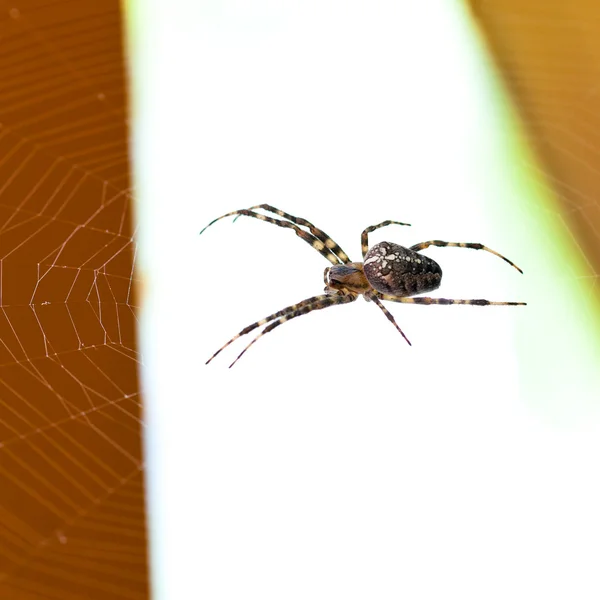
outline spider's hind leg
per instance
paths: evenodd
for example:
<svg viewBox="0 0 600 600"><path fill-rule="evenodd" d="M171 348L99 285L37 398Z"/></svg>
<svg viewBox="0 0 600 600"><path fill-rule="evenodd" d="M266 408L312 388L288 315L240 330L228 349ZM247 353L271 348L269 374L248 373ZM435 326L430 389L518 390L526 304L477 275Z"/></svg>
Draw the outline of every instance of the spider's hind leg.
<svg viewBox="0 0 600 600"><path fill-rule="evenodd" d="M524 273L520 268L507 258L495 251L479 243L461 243L449 242L438 240L431 240L411 246L410 250L418 252L431 246L440 247L456 247L467 248L486 251L497 256L505 261L521 273Z"/></svg>
<svg viewBox="0 0 600 600"><path fill-rule="evenodd" d="M520 302L502 302L490 301L483 299L454 299L423 297L401 297L385 294L377 293L377 297L382 300L403 303L434 305L463 305L486 306L492 305L501 306L514 306L525 305L528 303Z"/></svg>

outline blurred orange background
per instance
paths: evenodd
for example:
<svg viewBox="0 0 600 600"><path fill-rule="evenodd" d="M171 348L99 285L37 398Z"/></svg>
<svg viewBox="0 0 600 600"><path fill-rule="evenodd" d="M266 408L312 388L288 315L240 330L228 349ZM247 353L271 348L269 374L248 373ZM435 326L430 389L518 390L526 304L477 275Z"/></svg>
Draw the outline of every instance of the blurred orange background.
<svg viewBox="0 0 600 600"><path fill-rule="evenodd" d="M589 262L591 274L600 271L600 4L591 0L564 2L560 0L531 0L525 3L514 0L471 0L469 4L475 19L484 36L493 59L523 121L527 137L544 167L544 176L560 207L560 212Z"/></svg>

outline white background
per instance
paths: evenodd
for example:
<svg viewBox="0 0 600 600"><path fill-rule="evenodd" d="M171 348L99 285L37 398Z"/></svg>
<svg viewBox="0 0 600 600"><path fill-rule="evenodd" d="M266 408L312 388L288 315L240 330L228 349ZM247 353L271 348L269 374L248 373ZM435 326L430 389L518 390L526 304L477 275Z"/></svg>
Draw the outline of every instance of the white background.
<svg viewBox="0 0 600 600"><path fill-rule="evenodd" d="M231 371L226 367L252 338L237 341L207 367L204 361L241 328L272 312L322 291L322 271L329 263L291 232L248 218L221 220L199 237L197 232L219 214L265 202L312 221L331 235L355 260L360 259L360 231L387 218L413 223L411 228L392 227L371 236L407 245L430 239L482 242L508 256L526 271L523 276L492 255L461 249L428 249L445 271L440 297L531 301L533 252L509 227L518 197L492 207L480 166L497 167L482 157L494 117L493 97L486 91L480 50L462 13L452 3L430 0L426 2L184 2L148 4L142 15L144 57L138 68L138 178L142 203L142 261L147 281L144 322L151 530L156 598L598 598L599 523L597 477L598 440L591 428L562 426L535 411L520 392L520 373L529 358L518 355L519 330L535 315L535 308L388 306L414 346L409 347L376 307L362 301L313 313L283 325L260 340Z"/></svg>

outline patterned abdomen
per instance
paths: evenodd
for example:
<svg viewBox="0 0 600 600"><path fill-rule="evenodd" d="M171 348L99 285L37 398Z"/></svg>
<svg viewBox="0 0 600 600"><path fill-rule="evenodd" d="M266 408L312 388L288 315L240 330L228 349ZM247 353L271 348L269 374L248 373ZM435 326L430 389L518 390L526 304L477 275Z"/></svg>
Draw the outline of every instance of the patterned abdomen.
<svg viewBox="0 0 600 600"><path fill-rule="evenodd" d="M388 242L382 242L372 247L367 254L363 263L364 273L371 286L377 291L382 293L402 297L433 291L441 285L442 271L439 265L432 259L400 245Z"/></svg>

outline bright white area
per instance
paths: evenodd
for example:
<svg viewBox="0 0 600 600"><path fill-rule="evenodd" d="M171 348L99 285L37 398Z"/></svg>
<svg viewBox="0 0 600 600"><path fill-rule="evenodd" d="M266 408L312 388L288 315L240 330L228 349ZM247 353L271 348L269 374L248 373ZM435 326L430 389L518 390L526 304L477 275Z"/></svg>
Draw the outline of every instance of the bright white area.
<svg viewBox="0 0 600 600"><path fill-rule="evenodd" d="M597 598L600 527L596 436L552 428L530 412L518 393L515 336L527 308L389 306L414 346L408 346L376 307L361 300L292 320L260 340L231 371L227 367L248 340L239 340L207 367L203 362L234 333L265 315L322 291L325 259L289 231L248 218L224 219L198 237L199 229L220 214L264 202L309 219L329 233L354 259L359 259L361 229L388 218L411 222L412 228L391 227L372 236L408 245L430 239L483 242L520 263L524 257L514 255L510 231L494 226L472 168L487 134L486 119L492 109L464 15L446 0L413 2L285 1L194 2L140 2L135 29L143 52L136 67L137 169L143 235L141 257L146 283L143 314L152 559L156 599L305 598ZM427 253L441 263L445 276L440 297L521 300L524 277L493 256L461 249L431 249Z"/></svg>

